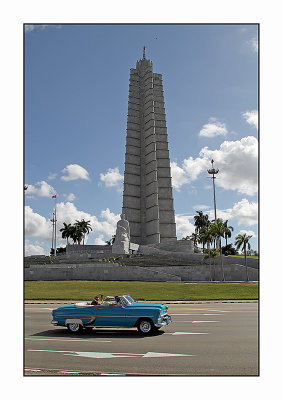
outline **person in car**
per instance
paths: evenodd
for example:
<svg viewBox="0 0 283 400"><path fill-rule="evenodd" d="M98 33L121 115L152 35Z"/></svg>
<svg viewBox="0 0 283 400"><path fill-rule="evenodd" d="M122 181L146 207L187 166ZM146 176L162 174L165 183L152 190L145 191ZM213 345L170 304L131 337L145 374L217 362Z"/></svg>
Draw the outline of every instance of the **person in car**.
<svg viewBox="0 0 283 400"><path fill-rule="evenodd" d="M103 294L100 294L101 298L99 301L99 295L96 295L92 301L92 302L88 304L94 305L98 305L103 303Z"/></svg>

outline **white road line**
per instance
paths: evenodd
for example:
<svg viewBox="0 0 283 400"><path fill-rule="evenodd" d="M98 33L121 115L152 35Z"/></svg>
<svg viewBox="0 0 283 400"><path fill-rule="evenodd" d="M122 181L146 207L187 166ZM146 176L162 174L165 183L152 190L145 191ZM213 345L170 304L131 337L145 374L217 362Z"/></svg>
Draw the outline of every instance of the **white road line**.
<svg viewBox="0 0 283 400"><path fill-rule="evenodd" d="M187 316L202 315L207 315L205 316L212 315L222 315L220 314L209 314L199 313L201 314L195 313L168 313L171 315L184 316L189 315Z"/></svg>
<svg viewBox="0 0 283 400"><path fill-rule="evenodd" d="M113 353L91 352L71 351L67 350L63 351L64 350L35 350L32 349L27 351L41 352L45 352L62 353L67 356L83 357L99 359L104 358L124 358L131 357L129 358L138 357L144 358L175 357L192 357L196 355L182 354L160 353L155 352L139 353L138 354L134 353Z"/></svg>
<svg viewBox="0 0 283 400"><path fill-rule="evenodd" d="M221 322L219 321L190 321L193 323L208 323L215 322L213 323L217 322Z"/></svg>
<svg viewBox="0 0 283 400"><path fill-rule="evenodd" d="M190 332L176 332L172 333L169 334L173 335L205 335L210 333L206 333Z"/></svg>
<svg viewBox="0 0 283 400"><path fill-rule="evenodd" d="M109 340L104 340L80 339L65 339L47 338L25 338L25 340L45 341L71 341L81 341L86 342L86 341L95 343L100 342L112 342Z"/></svg>

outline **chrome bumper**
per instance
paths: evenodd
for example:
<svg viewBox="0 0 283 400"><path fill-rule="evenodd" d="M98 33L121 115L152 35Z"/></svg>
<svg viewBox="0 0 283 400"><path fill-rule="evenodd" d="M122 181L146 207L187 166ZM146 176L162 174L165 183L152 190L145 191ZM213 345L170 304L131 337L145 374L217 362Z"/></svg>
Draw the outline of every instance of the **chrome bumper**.
<svg viewBox="0 0 283 400"><path fill-rule="evenodd" d="M172 319L170 315L164 315L166 316L161 316L158 320L157 324L155 324L155 327L162 327L167 325L172 322Z"/></svg>
<svg viewBox="0 0 283 400"><path fill-rule="evenodd" d="M51 324L56 325L58 325L58 321L54 320L53 321L52 319Z"/></svg>

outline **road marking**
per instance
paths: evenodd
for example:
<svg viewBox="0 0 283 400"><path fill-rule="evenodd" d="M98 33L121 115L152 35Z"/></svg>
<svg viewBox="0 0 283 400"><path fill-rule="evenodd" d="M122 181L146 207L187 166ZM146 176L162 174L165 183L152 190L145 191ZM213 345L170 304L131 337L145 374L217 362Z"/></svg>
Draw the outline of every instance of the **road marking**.
<svg viewBox="0 0 283 400"><path fill-rule="evenodd" d="M193 323L204 323L217 322L221 322L219 321L190 321Z"/></svg>
<svg viewBox="0 0 283 400"><path fill-rule="evenodd" d="M189 315L187 316L198 315L207 315L205 316L214 315L222 315L220 314L208 314L200 313L202 314L194 313L170 313L170 315L184 316Z"/></svg>
<svg viewBox="0 0 283 400"><path fill-rule="evenodd" d="M70 356L83 357L100 359L103 358L125 358L129 357L132 358L136 357L145 358L153 358L153 357L157 358L162 357L192 357L195 355L183 354L160 353L150 352L148 352L144 354L142 353L113 353L91 352L87 352L71 351L65 350L67 351L45 350L29 350L27 351L42 352L47 352L62 353L65 355Z"/></svg>
<svg viewBox="0 0 283 400"><path fill-rule="evenodd" d="M40 369L35 369L25 368L25 371L35 372L39 372L42 370Z"/></svg>
<svg viewBox="0 0 283 400"><path fill-rule="evenodd" d="M206 311L210 312L210 311L214 312L218 312L223 313L229 312L231 311L224 310L205 308L184 308L185 310L194 311ZM180 310L180 308L174 308L169 307L169 313L170 311L171 310Z"/></svg>
<svg viewBox="0 0 283 400"><path fill-rule="evenodd" d="M65 339L47 338L39 338L41 339L35 338L25 338L25 340L29 340L44 341L53 341L51 340L60 341L81 341L85 342L87 341L96 343L97 342L112 342L109 340L103 340L81 339Z"/></svg>
<svg viewBox="0 0 283 400"><path fill-rule="evenodd" d="M168 333L166 334L177 335L205 335L210 333L205 333L189 332L175 332L173 333Z"/></svg>

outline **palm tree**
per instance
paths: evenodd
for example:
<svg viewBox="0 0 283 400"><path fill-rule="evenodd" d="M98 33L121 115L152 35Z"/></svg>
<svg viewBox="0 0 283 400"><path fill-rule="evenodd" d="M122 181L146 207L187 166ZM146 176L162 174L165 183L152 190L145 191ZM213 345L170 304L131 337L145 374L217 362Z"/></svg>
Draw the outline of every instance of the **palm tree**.
<svg viewBox="0 0 283 400"><path fill-rule="evenodd" d="M209 223L208 215L206 214L204 215L202 211L197 211L197 214L199 215L194 216L195 224L195 229L196 233L200 233L200 231L203 227L204 228L208 227Z"/></svg>
<svg viewBox="0 0 283 400"><path fill-rule="evenodd" d="M64 227L60 229L60 232L62 232L62 236L63 240L65 237L67 240L67 245L69 244L68 241L69 237L71 237L72 233L72 225L70 224L67 225L65 222L63 223Z"/></svg>
<svg viewBox="0 0 283 400"><path fill-rule="evenodd" d="M105 242L105 243L109 245L113 245L113 244L115 241L116 235L112 235L112 238L109 240Z"/></svg>
<svg viewBox="0 0 283 400"><path fill-rule="evenodd" d="M210 272L210 277L212 281L212 277L211 258L210 245L213 241L214 237L210 228L210 227L207 228L203 228L201 231L200 235L200 239L203 244L203 248L205 243L207 244L208 253Z"/></svg>
<svg viewBox="0 0 283 400"><path fill-rule="evenodd" d="M193 241L193 245L196 247L199 242L199 235L197 233L193 233L189 236L188 236L184 239L187 240L186 238L188 238L188 239Z"/></svg>
<svg viewBox="0 0 283 400"><path fill-rule="evenodd" d="M226 242L226 246L228 245L227 240L229 238L231 238L232 233L234 230L235 229L231 226L228 226L228 221L227 219L224 223L225 231L224 233Z"/></svg>
<svg viewBox="0 0 283 400"><path fill-rule="evenodd" d="M214 266L213 271L213 275L211 277L212 282L215 278L215 260L219 255L219 249L206 249L206 254L204 255L204 259L205 259L209 258L211 261L211 257L213 260L213 264Z"/></svg>
<svg viewBox="0 0 283 400"><path fill-rule="evenodd" d="M90 230L92 231L91 224L90 226L90 221L86 221L83 219L80 221L76 220L75 225L77 232L77 237L80 245L80 243L83 238L83 246L84 244L85 236L86 232L87 234L91 231Z"/></svg>
<svg viewBox="0 0 283 400"><path fill-rule="evenodd" d="M247 255L246 253L247 247L249 251L251 248L249 241L252 236L253 235L248 235L245 233L243 234L238 234L236 237L235 245L237 250L242 246L242 250L244 251L245 263L246 270L246 274L247 282L249 279L248 275L247 260Z"/></svg>
<svg viewBox="0 0 283 400"><path fill-rule="evenodd" d="M212 223L211 224L211 231L212 235L216 238L220 252L220 257L222 276L222 280L225 281L224 271L223 266L222 252L221 245L221 237L224 237L225 229L225 227L222 219L218 218L217 220Z"/></svg>

